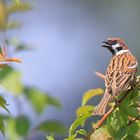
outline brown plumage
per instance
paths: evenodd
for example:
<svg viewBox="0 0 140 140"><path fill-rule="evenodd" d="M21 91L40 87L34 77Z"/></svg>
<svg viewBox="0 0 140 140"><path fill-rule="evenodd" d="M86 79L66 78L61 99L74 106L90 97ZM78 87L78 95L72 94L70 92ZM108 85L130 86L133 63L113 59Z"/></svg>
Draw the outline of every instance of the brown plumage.
<svg viewBox="0 0 140 140"><path fill-rule="evenodd" d="M131 88L132 85L135 79L135 75L137 68L137 61L135 57L133 56L129 50L128 46L126 45L122 39L118 38L108 38L106 42L103 42L106 44L102 46L105 47L109 49L113 55L106 72L105 85L106 87L105 92L101 101L94 110L93 115L103 115L105 114L108 103L112 98L118 96L121 92L126 91Z"/></svg>

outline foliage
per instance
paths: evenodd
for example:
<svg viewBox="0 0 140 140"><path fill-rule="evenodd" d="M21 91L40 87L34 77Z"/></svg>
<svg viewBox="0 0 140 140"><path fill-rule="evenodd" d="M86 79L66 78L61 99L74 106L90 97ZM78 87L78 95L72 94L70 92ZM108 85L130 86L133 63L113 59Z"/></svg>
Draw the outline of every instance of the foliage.
<svg viewBox="0 0 140 140"><path fill-rule="evenodd" d="M59 134L63 135L61 134L65 134L66 130L64 126L65 125L61 125L63 124L55 120L48 120L50 121L45 121L38 125L36 129L42 131L43 132L47 132L52 133Z"/></svg>
<svg viewBox="0 0 140 140"><path fill-rule="evenodd" d="M21 97L30 104L29 109L35 112L36 119L41 115L48 106L52 106L58 109L61 109L61 104L58 100L47 93L41 90L36 87L23 84L22 79L22 73L18 70L6 64L0 64L0 82L1 86L4 90L4 95L8 94L10 96L14 99L15 105L17 107L17 111L16 115L12 115L12 113L8 108L8 104L1 92L0 99L0 107L6 112L0 114L0 130L3 135L9 140L19 140L26 139L32 133L36 131L40 131L45 134L44 137L48 140L54 140L55 134L59 135L63 135L66 133L66 129L62 123L56 120L46 120L37 124L26 114L20 112L22 105L20 101ZM139 85L140 87L140 82L138 82L125 99L121 103L118 107L116 107L112 113L108 115L106 122L99 128L91 133L90 138L92 140L104 139L105 140L109 139L120 140L136 140L140 139L139 133L140 124L139 120L140 120L138 107L139 107L140 92ZM19 53L17 52L23 51L32 50L32 47L30 47L25 43L21 42L18 38L7 38L6 34L9 30L14 29L21 27L22 23L19 21L11 21L11 15L16 14L20 14L29 10L32 9L32 5L26 2L22 2L19 0L14 0L8 1L0 0L0 33L2 37L3 46L6 45L6 47L12 47L13 52ZM76 118L72 125L70 126L69 131L69 136L65 140L83 140L88 135L88 131L85 126L87 122L90 118L93 118L92 113L95 107L92 105L88 104L90 99L103 94L103 90L99 88L88 90L83 96L81 106L77 109L76 114ZM6 53L4 47L0 49L0 62L22 62L16 58L8 58ZM92 127L96 127L97 123L94 122L94 124L90 123ZM139 78L138 76L138 81L140 81Z"/></svg>
<svg viewBox="0 0 140 140"><path fill-rule="evenodd" d="M99 88L100 89L92 89L87 91L83 96L82 105L85 105L92 97L103 94L103 90Z"/></svg>
<svg viewBox="0 0 140 140"><path fill-rule="evenodd" d="M82 106L77 109L76 113L77 117L76 119L70 127L69 130L69 134L68 138L65 139L68 140L75 140L81 136L79 135L82 135L81 139L94 140L99 140L97 139L104 140L112 139L115 140L136 140L140 139L140 136L138 135L139 129L139 122L138 120L140 119L139 115L139 111L137 107L139 104L140 95L139 82L137 82L137 84L135 86L124 99L120 104L107 118L107 120L104 125L103 125L99 128L98 129L93 131L94 127L98 124L94 123L91 133L87 134L88 132L86 129L85 125L85 121L89 119L89 118L93 118L92 113L94 109L94 106L92 105L87 105L87 101L96 96L96 95L100 95L104 92L103 91L102 89L92 89L87 91L83 96L82 102ZM124 93L122 93L123 94L119 97L120 99L123 97ZM90 138L87 139L87 136L90 134ZM113 103L112 103L113 105L115 104ZM82 134L81 132L82 129Z"/></svg>
<svg viewBox="0 0 140 140"><path fill-rule="evenodd" d="M7 93L14 101L17 110L16 111L16 115L13 115L13 112L10 112L7 101L3 98L3 94L1 92L0 99L0 107L5 110L5 116L2 112L0 115L0 129L1 133L5 136L7 140L19 140L28 138L29 135L35 131L44 132L44 138L46 133L46 139L50 140L54 140L53 135L54 133L60 135L64 135L66 131L66 129L62 123L56 120L47 120L43 122L38 123L33 123L33 121L28 114L20 113L20 111L24 105L20 102L20 99L23 98L25 103L29 103L29 107L28 105L29 110L35 112L35 118L33 119L38 119L39 116L40 118L41 113L43 113L48 106L52 106L58 109L61 109L61 104L58 99L57 99L53 97L47 93L33 86L24 85L22 81L22 73L14 67L10 66L7 64L0 63L0 83L5 95L5 97ZM16 14L20 14L29 10L32 9L32 5L26 1L27 2L25 2L18 0L14 0L8 1L0 0L0 33L2 37L1 41L2 43L2 48L0 48L0 62L21 62L21 60L16 58L9 58L7 55L6 51L8 47L12 47L11 48L8 52L11 50L17 53L21 51L32 50L28 45L20 41L20 39L13 37L9 38L9 36L7 39L7 34L9 30L14 29L21 27L22 23L18 21L12 21L11 19L11 15Z"/></svg>
<svg viewBox="0 0 140 140"><path fill-rule="evenodd" d="M54 137L52 136L46 136L46 140L54 140Z"/></svg>
<svg viewBox="0 0 140 140"><path fill-rule="evenodd" d="M46 107L46 106L50 105L58 108L61 108L61 105L59 101L55 98L42 91L39 90L39 89L32 87L27 87L27 85L24 89L24 92L26 97L31 103L37 113L42 113L42 112ZM41 102L38 102L39 101Z"/></svg>

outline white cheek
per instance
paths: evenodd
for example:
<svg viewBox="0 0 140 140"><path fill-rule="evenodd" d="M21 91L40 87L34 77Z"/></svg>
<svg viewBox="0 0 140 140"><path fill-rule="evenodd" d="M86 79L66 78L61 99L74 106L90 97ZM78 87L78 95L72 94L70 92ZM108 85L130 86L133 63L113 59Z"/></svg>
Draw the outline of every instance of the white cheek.
<svg viewBox="0 0 140 140"><path fill-rule="evenodd" d="M114 45L111 46L114 48L120 47L120 44L118 43Z"/></svg>
<svg viewBox="0 0 140 140"><path fill-rule="evenodd" d="M117 51L116 55L120 55L124 53L128 53L130 51L128 50L122 50L118 52Z"/></svg>

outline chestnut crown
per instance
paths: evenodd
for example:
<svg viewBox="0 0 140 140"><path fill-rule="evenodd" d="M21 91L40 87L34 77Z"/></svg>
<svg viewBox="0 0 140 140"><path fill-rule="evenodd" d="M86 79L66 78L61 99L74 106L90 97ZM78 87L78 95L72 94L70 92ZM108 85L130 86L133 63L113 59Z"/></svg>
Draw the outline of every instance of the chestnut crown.
<svg viewBox="0 0 140 140"><path fill-rule="evenodd" d="M119 52L123 50L129 50L127 45L125 43L123 39L116 37L114 38L108 38L107 41L102 42L105 44L101 47L107 47L105 48L109 49L110 52L114 55Z"/></svg>

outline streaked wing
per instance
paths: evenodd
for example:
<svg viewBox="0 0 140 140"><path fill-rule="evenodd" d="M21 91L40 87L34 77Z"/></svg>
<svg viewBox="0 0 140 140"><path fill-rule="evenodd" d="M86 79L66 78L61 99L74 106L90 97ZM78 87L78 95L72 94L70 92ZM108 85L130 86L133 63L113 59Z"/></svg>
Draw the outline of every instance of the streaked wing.
<svg viewBox="0 0 140 140"><path fill-rule="evenodd" d="M137 61L135 57L132 54L128 53L130 54L125 54L114 57L110 63L109 67L106 74L106 88L107 88L109 93L111 94L118 95L121 91L125 91L129 89L131 87L132 83L134 80L137 67Z"/></svg>
<svg viewBox="0 0 140 140"><path fill-rule="evenodd" d="M113 71L109 72L109 70L106 74L105 84L106 88L107 89L109 94L112 94L112 85L113 81L114 73Z"/></svg>
<svg viewBox="0 0 140 140"><path fill-rule="evenodd" d="M119 92L126 91L131 88L132 83L134 80L134 78L135 76L131 74L123 74L119 73L121 74L117 77L116 76L116 81L114 81L114 86L117 88L114 88L113 93L116 97L118 95L121 93Z"/></svg>

